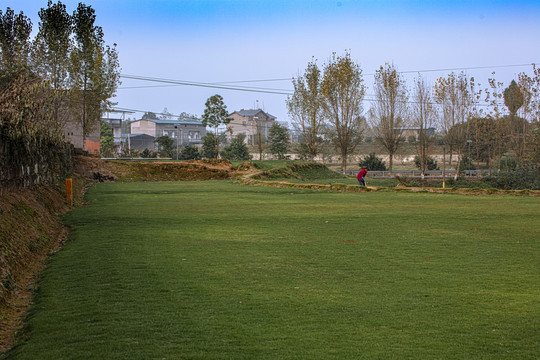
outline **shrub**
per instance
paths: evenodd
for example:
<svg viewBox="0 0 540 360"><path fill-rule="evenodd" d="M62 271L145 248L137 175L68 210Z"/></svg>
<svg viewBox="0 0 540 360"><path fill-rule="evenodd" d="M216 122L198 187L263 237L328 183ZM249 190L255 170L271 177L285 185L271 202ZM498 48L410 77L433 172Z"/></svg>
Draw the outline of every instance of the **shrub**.
<svg viewBox="0 0 540 360"><path fill-rule="evenodd" d="M158 144L158 147L160 151L160 155L164 157L174 157L175 154L174 139L168 136L169 135L165 135L159 137L154 140L154 143Z"/></svg>
<svg viewBox="0 0 540 360"><path fill-rule="evenodd" d="M221 157L226 159L233 160L251 160L251 156L245 143L244 144L245 135L240 134L232 140L230 145L226 146L220 153Z"/></svg>
<svg viewBox="0 0 540 360"><path fill-rule="evenodd" d="M370 153L370 154L362 159L361 160L359 164L360 168L365 168L372 171L385 171L388 169L387 168L385 164L382 160L382 159L376 156L375 153Z"/></svg>
<svg viewBox="0 0 540 360"><path fill-rule="evenodd" d="M460 173L464 171L465 170L476 170L476 168L472 161L469 157L465 156L463 156L460 163L459 170Z"/></svg>
<svg viewBox="0 0 540 360"><path fill-rule="evenodd" d="M502 171L509 171L514 170L516 169L518 164L516 159L512 157L507 157L509 158L505 158L501 159L500 166Z"/></svg>
<svg viewBox="0 0 540 360"><path fill-rule="evenodd" d="M211 133L212 132L207 132L206 136L202 138L202 154L201 152L202 157L208 159L212 159L217 158L215 143L216 138L215 134Z"/></svg>
<svg viewBox="0 0 540 360"><path fill-rule="evenodd" d="M144 158L154 158L158 155L156 153L151 151L148 149L144 149L140 154L141 157Z"/></svg>
<svg viewBox="0 0 540 360"><path fill-rule="evenodd" d="M511 190L520 190L525 189L536 190L540 190L540 177L539 170L537 167L530 165L526 165L512 170L500 172L497 176L484 179L483 181L498 189Z"/></svg>
<svg viewBox="0 0 540 360"><path fill-rule="evenodd" d="M185 146L181 151L179 155L179 160L198 160L200 159L200 155L198 150L197 147L196 147L192 145L188 145L190 146Z"/></svg>
<svg viewBox="0 0 540 360"><path fill-rule="evenodd" d="M427 170L438 170L438 165L436 160L432 157L428 157L427 160ZM421 169L421 161L419 156L417 154L414 159L415 166L419 169Z"/></svg>

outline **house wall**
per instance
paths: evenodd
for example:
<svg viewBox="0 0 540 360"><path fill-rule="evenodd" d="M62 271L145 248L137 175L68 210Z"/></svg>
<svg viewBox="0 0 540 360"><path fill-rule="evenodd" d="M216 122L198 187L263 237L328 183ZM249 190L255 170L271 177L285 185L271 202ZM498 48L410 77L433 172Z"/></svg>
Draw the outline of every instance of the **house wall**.
<svg viewBox="0 0 540 360"><path fill-rule="evenodd" d="M76 148L81 149L85 149L89 152L94 154L99 155L100 151L100 131L99 120L97 120L93 130L88 134L86 136L86 147L83 147L83 132L81 123L72 118L70 119L65 119L62 125L64 134L65 140L69 142Z"/></svg>
<svg viewBox="0 0 540 360"><path fill-rule="evenodd" d="M253 127L252 122L249 121L249 117L245 116L241 116L239 113L234 113L228 117L232 119L227 126L228 130L229 128L231 132L227 132L227 138L229 142L235 137L240 134L246 135L245 143L247 143L249 138L253 135Z"/></svg>
<svg viewBox="0 0 540 360"><path fill-rule="evenodd" d="M228 116L232 119L228 126L227 126L231 131L227 133L227 137L230 142L233 138L240 134L246 134L245 143L249 145L253 145L257 143L257 122L260 122L262 136L266 139L268 138L268 133L271 126L272 126L273 120L267 120L267 115L261 111L254 116L258 117L264 120L255 120L253 117L243 116L237 113L234 113Z"/></svg>
<svg viewBox="0 0 540 360"><path fill-rule="evenodd" d="M139 120L134 122L133 121L130 125L131 129L131 134L146 134L152 136L156 136L156 125L154 122L146 120Z"/></svg>
<svg viewBox="0 0 540 360"><path fill-rule="evenodd" d="M178 124L176 129L174 124L161 124L157 123L156 126L156 137L167 135L174 139L176 139L179 135L179 141L178 145L181 146L187 145L200 144L202 137L206 136L206 128L201 124Z"/></svg>

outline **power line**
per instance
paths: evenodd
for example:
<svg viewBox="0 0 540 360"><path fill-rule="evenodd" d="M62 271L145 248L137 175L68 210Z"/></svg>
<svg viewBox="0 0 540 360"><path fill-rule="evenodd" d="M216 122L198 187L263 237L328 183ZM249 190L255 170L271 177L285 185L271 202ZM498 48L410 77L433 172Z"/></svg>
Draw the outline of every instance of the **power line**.
<svg viewBox="0 0 540 360"><path fill-rule="evenodd" d="M532 66L536 63L528 63L526 64L518 64L502 65L482 66L472 67L450 68L432 69L418 70L398 71L398 73L404 74L409 73L413 73L436 72L450 71L467 70L472 70L487 69L500 68L517 67ZM372 73L363 75L367 76L375 75L377 73Z"/></svg>
<svg viewBox="0 0 540 360"><path fill-rule="evenodd" d="M280 90L260 88L255 88L224 86L210 83L206 83L189 81L175 80L171 79L155 78L142 76L122 74L120 76L123 78L136 80L147 81L179 85L193 86L209 88L215 88L219 89L241 91L273 94L284 95L291 95L291 92L287 92Z"/></svg>
<svg viewBox="0 0 540 360"><path fill-rule="evenodd" d="M260 87L251 87L247 86L241 87L226 86L226 84L232 84L262 82L285 81L290 81L294 78L263 79L253 80L242 80L223 82L213 82L209 83L159 78L148 77L135 75L121 74L120 76L127 79L165 83L170 85L137 86L118 88L121 90L127 89L148 88L182 86L193 86L238 91L252 92L273 94L282 95L292 95L293 91L286 89L279 89ZM468 70L491 69L498 68L521 67L534 65L536 63L529 63L525 64L519 64L497 65L485 66L465 67L417 70L399 71L398 73L403 74L414 73L437 72L449 71ZM372 76L377 73L370 73L362 75L366 76Z"/></svg>

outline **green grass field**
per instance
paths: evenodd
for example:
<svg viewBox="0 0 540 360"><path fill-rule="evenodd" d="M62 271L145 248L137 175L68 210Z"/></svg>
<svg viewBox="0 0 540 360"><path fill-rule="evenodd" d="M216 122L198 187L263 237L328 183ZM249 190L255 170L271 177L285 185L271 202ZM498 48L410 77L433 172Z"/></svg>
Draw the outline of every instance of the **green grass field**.
<svg viewBox="0 0 540 360"><path fill-rule="evenodd" d="M540 202L532 197L388 193L343 193L240 186L227 181L109 184L92 186L87 195L88 206L80 207L65 216L65 223L73 228L65 248L53 256L41 279L35 303L22 336L27 340L6 355L7 359L536 359L540 351Z"/></svg>

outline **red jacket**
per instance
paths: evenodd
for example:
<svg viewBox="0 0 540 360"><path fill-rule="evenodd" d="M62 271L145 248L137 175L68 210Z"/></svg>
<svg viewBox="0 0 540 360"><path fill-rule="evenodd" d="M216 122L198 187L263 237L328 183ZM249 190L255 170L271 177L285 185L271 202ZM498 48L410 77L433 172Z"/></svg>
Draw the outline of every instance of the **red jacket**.
<svg viewBox="0 0 540 360"><path fill-rule="evenodd" d="M360 180L367 174L367 170L365 169L361 169L357 176L357 179Z"/></svg>

